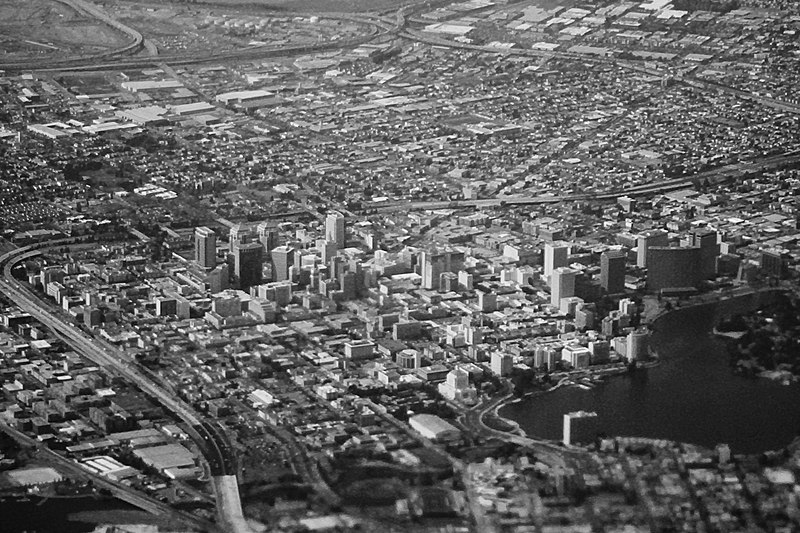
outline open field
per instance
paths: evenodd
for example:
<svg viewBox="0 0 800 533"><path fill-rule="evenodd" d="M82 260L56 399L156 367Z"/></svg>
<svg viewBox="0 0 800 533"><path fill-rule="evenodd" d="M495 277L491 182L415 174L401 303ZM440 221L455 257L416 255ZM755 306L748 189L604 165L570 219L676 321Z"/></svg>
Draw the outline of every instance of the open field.
<svg viewBox="0 0 800 533"><path fill-rule="evenodd" d="M90 17L52 0L0 0L0 58L7 60L49 58L98 53L124 46L128 41L125 35Z"/></svg>

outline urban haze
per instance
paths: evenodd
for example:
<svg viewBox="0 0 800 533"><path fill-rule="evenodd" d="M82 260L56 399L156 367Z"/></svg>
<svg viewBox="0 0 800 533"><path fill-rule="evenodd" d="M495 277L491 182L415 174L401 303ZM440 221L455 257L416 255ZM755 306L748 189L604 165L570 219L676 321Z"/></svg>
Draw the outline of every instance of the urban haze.
<svg viewBox="0 0 800 533"><path fill-rule="evenodd" d="M543 533L795 533L800 524L800 2L781 0L0 0L0 533L312 532Z"/></svg>

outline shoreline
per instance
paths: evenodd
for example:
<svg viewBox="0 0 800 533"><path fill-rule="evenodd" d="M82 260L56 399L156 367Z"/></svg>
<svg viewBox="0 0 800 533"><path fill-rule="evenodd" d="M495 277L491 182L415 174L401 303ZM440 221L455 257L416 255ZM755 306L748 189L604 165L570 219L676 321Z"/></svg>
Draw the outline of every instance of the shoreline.
<svg viewBox="0 0 800 533"><path fill-rule="evenodd" d="M726 302L748 298L753 298L757 300L755 309L759 306L764 295L772 295L786 293L789 289L770 287L766 288L752 289L740 294L728 294L711 301L697 302L671 309L665 310L662 304L656 314L650 317L643 317L650 330L651 334L657 322L677 313L694 309L703 306L714 306L714 330L723 316L728 314L719 314L719 306ZM544 439L529 436L516 420L512 420L500 414L501 409L513 404L529 401L541 395L547 394L571 383L564 383L569 379L565 377L552 387L546 390L534 391L529 392L518 398L511 397L501 401L486 413L505 424L515 428L511 431L502 431L509 435L517 435L534 440L542 440ZM634 439L655 442L671 442L675 444L685 444L705 448L705 446L666 439L619 435L612 438ZM636 368L652 368L662 363L660 359L657 355ZM627 369L620 372L609 373L608 377L616 377L627 373ZM790 447L791 443L779 449ZM763 453L777 450L767 450ZM800 436L796 440L800 443Z"/></svg>

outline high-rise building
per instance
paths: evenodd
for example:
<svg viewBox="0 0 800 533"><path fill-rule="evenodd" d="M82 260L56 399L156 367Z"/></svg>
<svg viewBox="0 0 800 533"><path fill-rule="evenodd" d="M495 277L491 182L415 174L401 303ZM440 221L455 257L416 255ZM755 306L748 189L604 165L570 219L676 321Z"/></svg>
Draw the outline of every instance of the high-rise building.
<svg viewBox="0 0 800 533"><path fill-rule="evenodd" d="M271 223L266 221L261 223L257 226L257 232L258 238L264 247L266 251L270 251L278 246L278 233Z"/></svg>
<svg viewBox="0 0 800 533"><path fill-rule="evenodd" d="M637 266L641 268L648 268L648 252L651 247L666 247L669 243L667 231L661 230L650 230L640 233L637 237Z"/></svg>
<svg viewBox="0 0 800 533"><path fill-rule="evenodd" d="M700 269L701 247L651 247L648 252L648 268L646 282L647 290L656 292L665 289L696 287L701 282Z"/></svg>
<svg viewBox="0 0 800 533"><path fill-rule="evenodd" d="M290 269L291 269L293 258L293 250L291 247L283 245L276 248L271 251L271 257L273 265L273 281L283 281L291 279Z"/></svg>
<svg viewBox="0 0 800 533"><path fill-rule="evenodd" d="M463 269L464 263L464 253L455 251L445 250L447 251L424 251L420 253L420 273L422 277L422 288L432 290L438 290L441 278L441 274L445 272L451 272L456 273Z"/></svg>
<svg viewBox="0 0 800 533"><path fill-rule="evenodd" d="M345 218L343 214L337 211L333 211L327 215L325 222L325 240L335 243L337 249L341 249L345 247L346 243L345 222Z"/></svg>
<svg viewBox="0 0 800 533"><path fill-rule="evenodd" d="M717 232L707 228L700 228L693 231L691 235L691 245L700 248L699 267L699 275L701 279L708 279L715 278L717 273L716 262L720 249Z"/></svg>
<svg viewBox="0 0 800 533"><path fill-rule="evenodd" d="M240 224L236 224L230 228L229 233L229 251L233 253L237 244L247 243L250 233L248 229Z"/></svg>
<svg viewBox="0 0 800 533"><path fill-rule="evenodd" d="M218 293L229 288L230 286L230 271L228 263L222 263L207 273L205 281L209 291L213 294Z"/></svg>
<svg viewBox="0 0 800 533"><path fill-rule="evenodd" d="M627 356L630 361L647 359L649 355L648 342L649 344L649 332L643 329L639 329L628 334L626 342Z"/></svg>
<svg viewBox="0 0 800 533"><path fill-rule="evenodd" d="M578 411L564 414L563 423L563 443L568 446L574 443L588 443L592 441L597 437L599 425L598 414L594 412Z"/></svg>
<svg viewBox="0 0 800 533"><path fill-rule="evenodd" d="M546 242L544 252L544 276L549 277L556 268L568 266L568 261L569 245L561 240L557 242L547 243Z"/></svg>
<svg viewBox="0 0 800 533"><path fill-rule="evenodd" d="M245 290L252 286L260 284L262 280L263 254L263 246L259 243L252 243L238 244L234 249L234 273L239 283L239 287Z"/></svg>
<svg viewBox="0 0 800 533"><path fill-rule="evenodd" d="M207 269L213 269L216 265L216 234L209 228L204 226L195 228L195 262L200 266Z"/></svg>
<svg viewBox="0 0 800 533"><path fill-rule="evenodd" d="M511 355L498 352L493 352L491 358L491 367L492 373L498 376L507 376L511 374L513 367L513 359Z"/></svg>
<svg viewBox="0 0 800 533"><path fill-rule="evenodd" d="M601 256L601 286L604 291L609 294L616 294L624 292L625 284L626 254L623 250L604 251Z"/></svg>
<svg viewBox="0 0 800 533"><path fill-rule="evenodd" d="M321 260L324 264L328 264L331 260L337 253L337 248L336 243L329 241L325 239L320 239L316 241L316 246L319 252Z"/></svg>
<svg viewBox="0 0 800 533"><path fill-rule="evenodd" d="M177 300L174 298L161 297L155 299L156 307L156 316L164 316L177 315Z"/></svg>
<svg viewBox="0 0 800 533"><path fill-rule="evenodd" d="M788 269L788 255L783 250L775 248L766 249L761 252L759 263L759 267L764 274L771 277L780 278L785 277Z"/></svg>
<svg viewBox="0 0 800 533"><path fill-rule="evenodd" d="M575 295L575 285L577 272L567 267L560 267L553 270L551 277L551 306L560 307L560 302L562 298L570 297Z"/></svg>
<svg viewBox="0 0 800 533"><path fill-rule="evenodd" d="M477 291L478 297L478 306L482 312L489 313L493 312L497 310L497 293L489 293L481 291Z"/></svg>

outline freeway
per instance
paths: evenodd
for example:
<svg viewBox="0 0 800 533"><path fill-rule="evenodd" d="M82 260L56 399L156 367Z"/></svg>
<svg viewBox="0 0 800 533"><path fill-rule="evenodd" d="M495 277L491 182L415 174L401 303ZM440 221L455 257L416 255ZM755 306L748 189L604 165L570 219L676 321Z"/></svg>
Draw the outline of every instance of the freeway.
<svg viewBox="0 0 800 533"><path fill-rule="evenodd" d="M163 54L149 45L148 51L151 55L142 57L126 55L127 51L101 57L92 56L38 61L34 69L29 63L0 63L0 69L14 72L35 70L40 71L89 71L114 70L151 67L163 63L174 65L189 65L235 61L239 62L251 60L300 55L352 48L368 42L380 36L396 33L399 29L396 24L405 20L393 21L379 16L366 14L330 13L319 13L313 15L325 18L353 22L365 25L370 29L361 35L347 39L326 41L317 43L291 46L251 46L222 52L210 50L204 52ZM144 41L140 41L137 49L141 49ZM85 0L68 0L77 1L88 4ZM297 16L304 15L298 12Z"/></svg>
<svg viewBox="0 0 800 533"><path fill-rule="evenodd" d="M0 430L24 445L38 449L37 459L44 460L53 464L61 471L78 478L89 478L96 488L108 490L113 496L119 499L155 515L176 520L199 531L214 531L218 529L215 525L192 514L175 510L165 503L145 495L123 484L92 472L52 450L48 448L40 442L9 426L3 422L0 422Z"/></svg>
<svg viewBox="0 0 800 533"><path fill-rule="evenodd" d="M91 361L124 377L183 421L188 427L188 432L198 446L210 467L216 495L230 495L232 491L230 476L235 476L237 469L235 453L223 429L215 423L205 421L187 405L139 371L135 364L112 347L99 342L71 324L61 319L59 314L50 309L29 289L13 277L12 270L17 264L41 253L43 248L73 244L80 241L76 239L63 239L29 246L10 251L0 256L0 265L2 272L0 279L0 290L18 306L43 324L59 334L79 353ZM237 488L236 495L217 499L218 514L226 529L238 533L249 533L250 529L244 520Z"/></svg>

